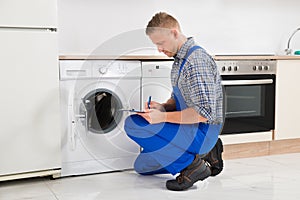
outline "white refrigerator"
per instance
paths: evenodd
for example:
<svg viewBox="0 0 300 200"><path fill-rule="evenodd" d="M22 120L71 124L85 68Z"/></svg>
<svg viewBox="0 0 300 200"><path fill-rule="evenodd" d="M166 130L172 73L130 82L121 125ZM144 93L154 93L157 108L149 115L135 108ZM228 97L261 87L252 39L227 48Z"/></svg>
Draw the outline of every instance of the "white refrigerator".
<svg viewBox="0 0 300 200"><path fill-rule="evenodd" d="M36 176L57 175L60 173L61 163L59 104L59 83L58 60L57 27L57 0L0 0L0 93L0 161L0 181L4 180L22 178Z"/></svg>

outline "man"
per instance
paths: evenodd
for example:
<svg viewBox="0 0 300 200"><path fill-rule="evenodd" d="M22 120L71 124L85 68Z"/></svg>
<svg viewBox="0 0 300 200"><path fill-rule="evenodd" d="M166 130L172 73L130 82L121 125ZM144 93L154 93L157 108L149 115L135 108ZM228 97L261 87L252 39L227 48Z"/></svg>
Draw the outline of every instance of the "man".
<svg viewBox="0 0 300 200"><path fill-rule="evenodd" d="M143 175L170 173L174 175L180 172L180 175L174 180L167 180L166 187L170 190L180 191L190 188L193 184L199 180L203 180L210 176L220 173L223 167L223 162L221 156L222 150L222 144L218 137L221 130L223 121L222 106L223 96L220 77L215 63L211 56L207 54L205 50L195 44L193 38L188 38L182 34L178 21L170 15L166 13L160 12L155 15L148 24L145 32L157 47L159 52L162 52L169 57L174 57L174 62L171 73L171 79L173 90L171 97L166 103L161 104L155 101L151 101L148 108L145 109L145 113L139 113L129 116L125 122L125 131L129 137L142 147L142 152L136 159L134 167L137 172Z"/></svg>

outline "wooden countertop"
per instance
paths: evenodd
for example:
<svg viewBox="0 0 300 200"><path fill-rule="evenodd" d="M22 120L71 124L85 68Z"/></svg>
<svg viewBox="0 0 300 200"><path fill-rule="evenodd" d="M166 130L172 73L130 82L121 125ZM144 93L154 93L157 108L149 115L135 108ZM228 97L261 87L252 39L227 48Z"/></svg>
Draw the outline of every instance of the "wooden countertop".
<svg viewBox="0 0 300 200"><path fill-rule="evenodd" d="M97 60L95 59L103 60L107 59L108 60L116 60L114 59L123 60L173 60L173 59L166 56L152 55L131 55L115 56L111 56L107 55L103 56L98 56L94 55L90 56L82 55L60 55L59 58L61 60Z"/></svg>
<svg viewBox="0 0 300 200"><path fill-rule="evenodd" d="M133 55L113 56L98 56L92 55L94 56L82 55L60 55L59 58L61 60L106 60L104 59L113 60L117 59L120 60L171 60L173 59L166 56L152 55ZM273 55L221 55L217 55L213 56L215 60L300 60L300 56L293 56L277 55L271 56Z"/></svg>

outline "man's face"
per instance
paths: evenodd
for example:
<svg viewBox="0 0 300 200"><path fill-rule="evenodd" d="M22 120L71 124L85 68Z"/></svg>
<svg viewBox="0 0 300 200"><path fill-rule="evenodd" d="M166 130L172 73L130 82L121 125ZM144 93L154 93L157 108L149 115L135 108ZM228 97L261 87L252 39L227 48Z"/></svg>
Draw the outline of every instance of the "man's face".
<svg viewBox="0 0 300 200"><path fill-rule="evenodd" d="M178 49L176 48L178 47L177 42L177 38L175 33L174 35L174 31L167 29L165 30L156 30L152 33L149 36L149 37L153 43L154 44L157 46L159 52L162 52L169 57L173 57L177 52Z"/></svg>

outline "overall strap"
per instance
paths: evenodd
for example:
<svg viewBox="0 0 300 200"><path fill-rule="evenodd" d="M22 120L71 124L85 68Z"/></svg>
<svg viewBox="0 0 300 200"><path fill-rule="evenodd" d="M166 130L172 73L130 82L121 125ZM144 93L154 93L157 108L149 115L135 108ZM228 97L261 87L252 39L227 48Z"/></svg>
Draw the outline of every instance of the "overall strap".
<svg viewBox="0 0 300 200"><path fill-rule="evenodd" d="M191 47L183 59L183 61L178 72L178 75L180 75L182 69L185 64L187 59L193 52L194 51L197 49L200 49L202 47L198 46L195 46Z"/></svg>
<svg viewBox="0 0 300 200"><path fill-rule="evenodd" d="M187 106L184 100L184 98L178 86L178 82L180 75L182 69L185 64L187 59L192 53L194 51L197 49L202 48L198 46L192 46L194 47L190 48L186 55L184 57L179 70L178 72L178 76L175 87L174 85L173 87L173 91L175 99L176 105L176 110L182 110L187 108Z"/></svg>

